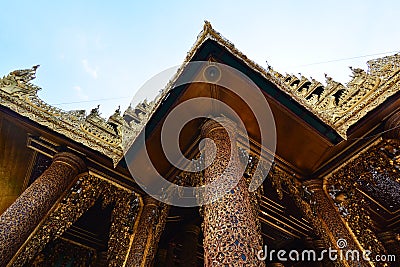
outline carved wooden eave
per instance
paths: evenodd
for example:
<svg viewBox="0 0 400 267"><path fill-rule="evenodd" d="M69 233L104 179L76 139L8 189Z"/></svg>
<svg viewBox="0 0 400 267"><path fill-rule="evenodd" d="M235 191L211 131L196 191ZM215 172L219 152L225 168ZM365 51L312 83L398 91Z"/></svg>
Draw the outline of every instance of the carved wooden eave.
<svg viewBox="0 0 400 267"><path fill-rule="evenodd" d="M129 123L121 116L119 108L107 121L99 114L99 107L92 109L89 115L83 110L65 111L50 105L41 100L37 94L41 88L29 82L36 77L37 65L30 69L14 71L0 79L0 105L8 108L20 115L29 119L51 130L111 158L115 167L123 156L123 140L130 140L138 134L147 121L146 112L153 106L153 102L148 103L145 101L138 105L139 114L138 119L141 121L133 121Z"/></svg>
<svg viewBox="0 0 400 267"><path fill-rule="evenodd" d="M109 157L116 164L122 156L121 141L121 137L115 133L113 127L97 114L93 110L91 114L86 116L84 111L65 111L47 104L38 97L37 92L40 88L29 82L33 79L36 69L35 67L31 69L19 71L15 71L0 79L0 105L8 108L20 115L33 121L51 130ZM26 76L30 72L32 76Z"/></svg>

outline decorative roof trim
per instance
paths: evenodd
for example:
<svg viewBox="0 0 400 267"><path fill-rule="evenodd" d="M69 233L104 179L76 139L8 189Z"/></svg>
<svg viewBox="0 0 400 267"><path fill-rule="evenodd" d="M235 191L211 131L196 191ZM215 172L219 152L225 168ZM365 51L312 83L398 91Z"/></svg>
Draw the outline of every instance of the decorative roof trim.
<svg viewBox="0 0 400 267"><path fill-rule="evenodd" d="M129 107L124 116L131 116L132 120L128 121L121 117L119 108L107 121L100 116L97 106L87 117L85 111L65 111L49 105L44 102L38 97L37 92L40 88L29 82L35 78L37 65L30 69L14 71L0 80L0 104L33 121L88 147L97 151L113 160L114 166L123 158L124 151L130 147L158 108L169 93L173 86L202 44L209 39L213 40L225 48L250 68L258 73L331 127L346 140L347 130L369 112L377 107L400 89L400 54L368 61L368 73L361 69L351 69L353 73L352 80L344 86L326 75L326 86L313 79L311 81L303 76L299 78L293 75L282 75L269 66L267 70L249 59L230 42L213 29L210 23L206 21L203 28L179 69L154 101L141 103L135 108Z"/></svg>
<svg viewBox="0 0 400 267"><path fill-rule="evenodd" d="M304 107L336 131L342 138L347 139L347 130L368 113L384 102L388 98L400 90L400 55L398 54L368 61L368 71L350 68L353 73L351 81L344 86L326 75L326 86L321 83L313 79L311 81L303 76L299 78L293 75L283 75L276 71L270 66L266 69L251 60L234 46L232 43L212 28L211 23L206 20L203 29L193 47L188 53L183 65L184 66L191 60L198 49L207 39L211 39L215 41L225 48L253 70L257 72L267 80L271 82L278 88Z"/></svg>
<svg viewBox="0 0 400 267"><path fill-rule="evenodd" d="M214 40L243 62L250 68L257 72L262 76L303 106L309 111L335 130L342 138L347 139L347 131L349 127L357 122L369 112L381 104L388 98L396 93L400 88L400 54L368 61L369 69L368 73L361 69L356 69L350 68L353 72L352 80L345 86L335 81L326 75L326 86L315 80L310 81L304 77L300 79L295 76L287 74L284 76L276 71L270 66L266 69L249 59L241 52L228 40L219 33L213 29L210 22L205 21L203 28L182 64L166 86L151 104L146 115L136 129L140 133L172 88L184 70L186 65L192 60L195 54L204 42L209 39ZM137 136L135 136L125 144L124 149L128 148L134 143ZM323 89L319 94L315 94L315 89Z"/></svg>
<svg viewBox="0 0 400 267"><path fill-rule="evenodd" d="M121 137L116 134L111 126L106 123L104 119L97 114L91 113L87 118L84 111L71 111L67 112L47 104L38 97L37 92L40 88L29 82L35 78L37 65L30 69L14 71L0 80L0 105L8 108L20 115L29 119L57 133L61 134L74 141L82 144L87 147L91 148L112 159L115 165L122 155L122 150L120 146L121 141ZM108 127L108 131L104 131L104 127ZM95 119L95 122L89 119Z"/></svg>

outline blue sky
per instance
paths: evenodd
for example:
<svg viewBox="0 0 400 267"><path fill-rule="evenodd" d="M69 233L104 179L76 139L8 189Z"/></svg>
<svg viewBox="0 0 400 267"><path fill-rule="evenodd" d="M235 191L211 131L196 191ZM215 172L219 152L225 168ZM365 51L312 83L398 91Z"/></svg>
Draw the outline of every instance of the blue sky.
<svg viewBox="0 0 400 267"><path fill-rule="evenodd" d="M215 29L232 42L251 59L265 67L267 62L279 72L300 73L324 82L324 72L343 83L349 80L349 65L366 69L366 61L383 55L309 65L314 63L400 50L400 1L206 1L6 1L1 4L0 27L0 76L7 75L11 70L28 68L37 64L41 65L37 72L36 84L43 88L39 94L42 99L65 110L76 109L91 109L100 103L103 116L107 117L120 105L125 109L137 90L150 78L163 70L181 63L201 30L204 20L209 20Z"/></svg>

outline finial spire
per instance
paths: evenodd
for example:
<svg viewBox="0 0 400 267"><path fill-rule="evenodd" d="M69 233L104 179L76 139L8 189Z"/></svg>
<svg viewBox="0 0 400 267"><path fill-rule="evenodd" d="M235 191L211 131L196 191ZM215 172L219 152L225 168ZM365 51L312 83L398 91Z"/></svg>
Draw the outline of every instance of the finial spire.
<svg viewBox="0 0 400 267"><path fill-rule="evenodd" d="M211 23L207 20L205 20L204 23L203 29L205 32L213 30Z"/></svg>
<svg viewBox="0 0 400 267"><path fill-rule="evenodd" d="M99 108L100 110L100 104L98 104L97 107L92 109L90 113L90 115L100 115Z"/></svg>

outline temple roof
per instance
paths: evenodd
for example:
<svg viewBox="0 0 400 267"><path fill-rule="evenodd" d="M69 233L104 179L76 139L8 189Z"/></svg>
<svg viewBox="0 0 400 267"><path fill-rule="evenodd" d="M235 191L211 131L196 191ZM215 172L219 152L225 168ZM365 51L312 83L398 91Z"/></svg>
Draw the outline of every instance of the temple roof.
<svg viewBox="0 0 400 267"><path fill-rule="evenodd" d="M35 76L37 65L31 69L14 71L0 79L0 105L6 107L27 118L64 136L93 149L110 158L116 165L123 156L124 148L129 147L166 98L188 63L195 59L196 54L204 43L211 40L221 46L250 69L258 74L265 80L271 83L283 94L311 113L341 137L346 140L348 129L392 96L398 92L400 83L400 55L398 54L368 61L368 71L352 67L352 79L344 85L335 81L327 75L325 84L315 80L288 74L281 74L270 67L266 69L249 59L230 42L212 28L211 24L207 20L195 43L188 53L183 63L162 92L151 103L143 102L134 107L129 107L122 116L119 108L107 121L100 116L98 108L93 109L88 115L85 111L64 111L47 104L38 97L37 92L40 88L31 83ZM129 143L123 142L130 139Z"/></svg>
<svg viewBox="0 0 400 267"><path fill-rule="evenodd" d="M258 72L267 80L275 84L277 87L314 114L325 123L330 126L341 136L346 140L347 134L347 130L369 112L381 104L388 98L398 92L400 76L400 55L398 54L368 61L368 71L357 68L350 67L353 73L352 78L346 85L336 82L330 77L326 75L326 80L325 85L320 82L313 79L309 79L303 76L299 77L289 74L284 75L276 71L270 66L266 69L251 60L234 46L234 45L213 29L210 23L206 21L203 30L199 35L196 42L188 54L183 65L191 60L193 56L202 43L209 39L214 40L224 47L241 60L253 70Z"/></svg>

